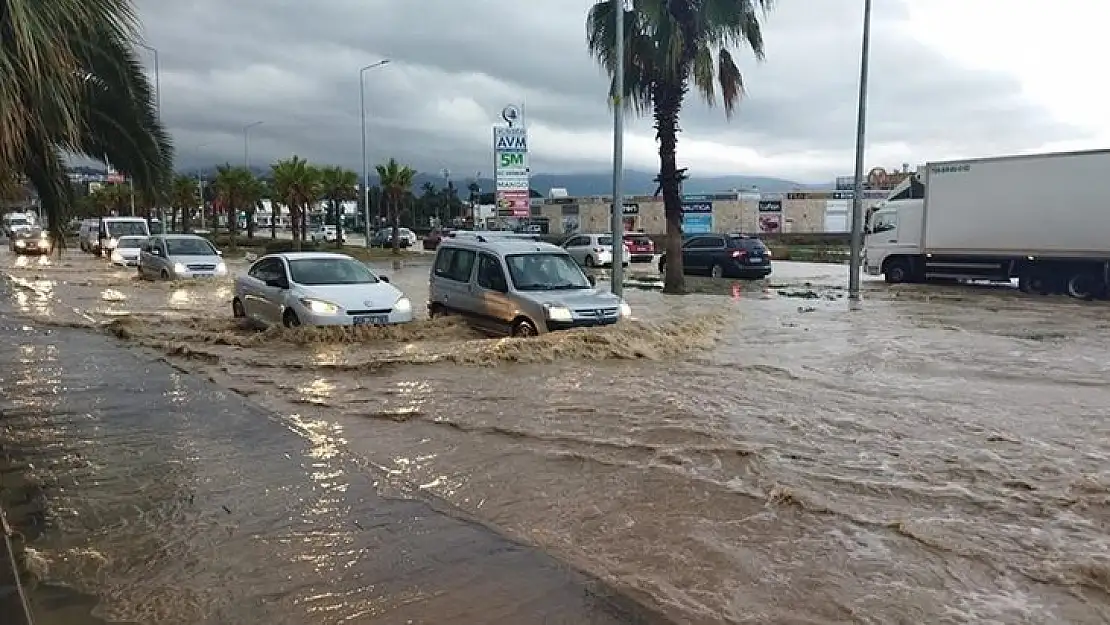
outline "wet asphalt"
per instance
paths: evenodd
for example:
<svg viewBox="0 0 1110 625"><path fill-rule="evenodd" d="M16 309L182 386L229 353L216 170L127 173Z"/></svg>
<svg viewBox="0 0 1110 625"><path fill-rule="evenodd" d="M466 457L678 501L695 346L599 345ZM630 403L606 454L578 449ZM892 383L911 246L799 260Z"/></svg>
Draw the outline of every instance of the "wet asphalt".
<svg viewBox="0 0 1110 625"><path fill-rule="evenodd" d="M116 540L127 540L128 527L163 522L165 544L148 546L165 558L165 550L178 549L179 570L150 572L173 584L176 575L194 585L198 576L210 576L209 594L225 592L219 581L227 559L237 557L220 546L256 537L284 523L315 487L305 472L321 470L319 450L294 424L200 378L183 374L154 354L123 348L108 337L75 329L37 327L0 307L0 450L6 472L30 466L27 483L34 483L33 467L67 465L66 478L36 485L20 498L38 503L14 510L13 523L60 546L78 549L80 544L66 545L67 524L79 525L84 535L117 533ZM302 567L286 581L288 592L316 585L322 593L356 579L368 610L348 623L548 623L599 624L664 622L605 585L572 570L539 551L510 541L486 527L419 500L386 499L376 493L373 473L340 454L326 458L327 470L345 473L344 504L324 515L306 517L302 533L342 533L348 543L344 565L315 567L309 576ZM279 591L263 596L227 596L214 603L223 607L203 622L240 623L334 622L320 614L309 621L303 606L291 605ZM97 624L90 597L41 585L31 592L38 623ZM100 496L99 487L127 479L145 485L79 518L71 501ZM261 549L237 556L254 559L246 571L288 570L279 549ZM306 557L327 560L335 546L303 547ZM56 521L41 527L44 508L52 508ZM218 458L219 471L206 471L206 457ZM2 623L19 623L7 611ZM144 559L143 549L136 549L136 565ZM142 621L163 621L155 612ZM286 488L268 488L262 484L284 484Z"/></svg>

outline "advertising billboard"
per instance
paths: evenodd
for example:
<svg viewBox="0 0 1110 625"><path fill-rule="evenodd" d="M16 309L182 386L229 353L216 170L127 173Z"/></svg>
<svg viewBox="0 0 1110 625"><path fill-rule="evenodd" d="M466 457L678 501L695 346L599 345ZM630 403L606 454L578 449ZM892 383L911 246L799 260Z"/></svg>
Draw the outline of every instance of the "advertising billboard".
<svg viewBox="0 0 1110 625"><path fill-rule="evenodd" d="M713 232L713 205L711 201L706 201L699 198L695 199L694 196L687 196L682 203L682 233L687 234L703 234Z"/></svg>
<svg viewBox="0 0 1110 625"><path fill-rule="evenodd" d="M507 213L515 217L526 217L530 215L530 169L528 155L528 141L526 127L514 125L512 120L519 120L519 114L513 115L505 114L511 108L507 106L502 116L511 124L509 126L493 126L494 171L496 199L499 212Z"/></svg>

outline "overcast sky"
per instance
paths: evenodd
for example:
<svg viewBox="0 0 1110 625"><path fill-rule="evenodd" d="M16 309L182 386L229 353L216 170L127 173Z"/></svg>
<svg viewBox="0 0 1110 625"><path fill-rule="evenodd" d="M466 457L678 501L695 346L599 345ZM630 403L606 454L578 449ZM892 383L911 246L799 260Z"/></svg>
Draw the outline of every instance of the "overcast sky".
<svg viewBox="0 0 1110 625"><path fill-rule="evenodd" d="M176 142L181 167L244 161L243 126L261 120L250 132L250 162L258 166L292 154L361 170L358 68L388 57L391 64L365 72L369 153L372 164L393 156L423 171L451 170L456 178L491 174L491 127L506 103L523 102L528 122L534 172L605 172L611 157L611 115L605 103L607 81L585 50L584 17L593 0L234 0L138 0L146 41L160 51L163 116ZM998 0L878 0L874 17L867 166L1062 148L1105 147L1110 137L1105 111L1109 90L1100 79L1071 67L1094 69L1110 52L1108 37L1094 31L1108 22L1110 7L1094 0L1058 0L1049 13L1039 0L1010 0L1000 12ZM766 62L758 65L746 51L739 54L749 93L732 121L693 98L683 111L678 160L695 175L732 174L772 175L809 183L852 173L862 0L779 0L765 23ZM649 121L633 118L627 127L627 167L652 172L659 166Z"/></svg>

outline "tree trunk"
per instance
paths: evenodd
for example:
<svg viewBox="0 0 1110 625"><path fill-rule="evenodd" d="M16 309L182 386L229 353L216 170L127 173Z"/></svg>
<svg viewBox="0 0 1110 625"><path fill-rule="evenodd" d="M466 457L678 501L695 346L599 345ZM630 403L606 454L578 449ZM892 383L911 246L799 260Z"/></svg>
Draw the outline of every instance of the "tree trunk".
<svg viewBox="0 0 1110 625"><path fill-rule="evenodd" d="M399 200L396 198L392 198L390 204L391 236L391 240L392 254L396 255L400 255L399 224Z"/></svg>
<svg viewBox="0 0 1110 625"><path fill-rule="evenodd" d="M280 218L280 207L278 202L273 198L271 201L271 217L270 236L271 240L276 240L277 225Z"/></svg>
<svg viewBox="0 0 1110 625"><path fill-rule="evenodd" d="M194 207L186 204L181 207L181 228L184 233L191 233L191 213Z"/></svg>
<svg viewBox="0 0 1110 625"><path fill-rule="evenodd" d="M226 225L227 225L229 240L229 247L232 251L237 249L237 233L238 229L237 216L237 209L229 202L225 210L227 217Z"/></svg>
<svg viewBox="0 0 1110 625"><path fill-rule="evenodd" d="M308 219L311 204L306 204L302 209L300 221L300 233L302 242L308 241L307 217Z"/></svg>
<svg viewBox="0 0 1110 625"><path fill-rule="evenodd" d="M682 204L680 188L681 181L676 156L678 125L678 116L685 90L684 81L678 84L658 84L656 88L654 110L655 126L659 145L660 167L660 185L663 198L666 223L666 233L665 244L666 260L663 293L680 294L685 292L684 270L682 260Z"/></svg>
<svg viewBox="0 0 1110 625"><path fill-rule="evenodd" d="M335 202L335 206L334 210L337 236L336 245L337 249L342 249L344 245L343 239L344 239L343 207L341 202Z"/></svg>
<svg viewBox="0 0 1110 625"><path fill-rule="evenodd" d="M247 212L247 219L246 224L247 236L248 240L253 240L255 233L255 228L254 219L257 207L251 207Z"/></svg>
<svg viewBox="0 0 1110 625"><path fill-rule="evenodd" d="M294 249L298 251L302 251L302 244L300 234L299 220L302 212L302 207L290 204L290 213L291 231Z"/></svg>

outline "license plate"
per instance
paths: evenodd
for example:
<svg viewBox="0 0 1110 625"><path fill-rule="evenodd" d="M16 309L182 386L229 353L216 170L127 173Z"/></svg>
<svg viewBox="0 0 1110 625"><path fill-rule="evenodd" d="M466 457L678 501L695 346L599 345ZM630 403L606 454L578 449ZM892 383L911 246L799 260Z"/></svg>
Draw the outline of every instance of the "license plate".
<svg viewBox="0 0 1110 625"><path fill-rule="evenodd" d="M749 263L752 264L761 264L764 262L764 258L760 256L761 257L753 257L749 259Z"/></svg>
<svg viewBox="0 0 1110 625"><path fill-rule="evenodd" d="M354 317L354 325L384 325L388 324L388 315L360 315Z"/></svg>

